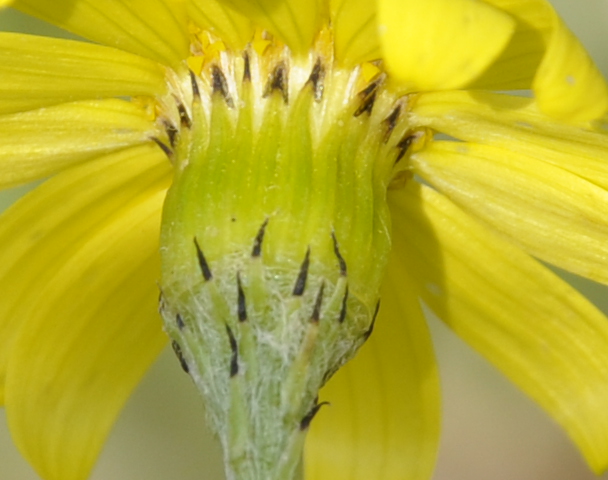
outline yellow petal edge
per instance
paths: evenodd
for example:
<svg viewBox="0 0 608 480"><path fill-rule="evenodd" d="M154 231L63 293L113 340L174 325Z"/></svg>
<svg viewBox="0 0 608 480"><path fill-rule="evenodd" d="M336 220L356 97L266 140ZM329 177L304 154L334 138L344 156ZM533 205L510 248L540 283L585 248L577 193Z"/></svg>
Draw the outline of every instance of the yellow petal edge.
<svg viewBox="0 0 608 480"><path fill-rule="evenodd" d="M395 247L423 287L421 293L425 303L461 337L482 354L549 413L568 433L595 472L603 472L608 466L608 410L605 405L608 394L608 319L575 290L529 256L480 225L441 195L429 187L412 185L392 198L393 206L401 212L403 222L395 223Z"/></svg>
<svg viewBox="0 0 608 480"><path fill-rule="evenodd" d="M571 122L585 122L601 118L608 110L608 88L603 77L586 51L553 10L551 11L554 21L554 27L545 56L542 61L533 82L533 88L539 108L546 114L558 119Z"/></svg>
<svg viewBox="0 0 608 480"><path fill-rule="evenodd" d="M70 101L118 96L150 95L161 94L166 89L165 72L156 62L119 50L89 43L14 33L0 32L0 114L13 113Z"/></svg>
<svg viewBox="0 0 608 480"><path fill-rule="evenodd" d="M323 20L327 14L325 10L325 2L321 0L310 0L304 1L296 0L219 0L219 2L231 7L234 11L251 19L259 26L263 27L286 43L296 54L305 53L310 48Z"/></svg>
<svg viewBox="0 0 608 480"><path fill-rule="evenodd" d="M446 90L463 88L480 75L498 56L506 46L515 28L515 22L508 14L481 2L470 0L379 0L378 7L379 34L388 70L410 91Z"/></svg>
<svg viewBox="0 0 608 480"><path fill-rule="evenodd" d="M517 22L517 29L506 51L506 55L484 80L474 86L479 89L489 86L502 90L517 88L533 88L540 109L545 113L557 119L574 123L585 122L601 118L608 109L608 88L603 77L584 48L559 17L552 5L546 0L485 0L485 2L503 10L513 16Z"/></svg>
<svg viewBox="0 0 608 480"><path fill-rule="evenodd" d="M123 404L166 342L156 314L157 288L153 280L159 275L158 238L161 206L171 177L161 156L140 147L129 155L115 155L60 174L18 204L18 209L46 210L47 202L59 203L57 215L39 215L39 219L24 226L21 234L30 250L19 264L30 276L39 268L48 279L33 289L26 283L13 314L22 322L9 354L6 384L6 405L7 417L16 445L45 480L84 480L88 475L114 421ZM89 190L82 190L83 182L91 183L95 195L103 195L92 205L88 204ZM90 216L84 221L79 214L62 219L65 212L75 208ZM61 203L75 187L81 187L64 208ZM122 184L123 202L118 205L114 189ZM31 231L44 235L44 245L39 245ZM36 261L38 248L47 251L42 261ZM75 236L83 221L89 227ZM116 178L99 185L99 177ZM64 260L57 263L49 249Z"/></svg>
<svg viewBox="0 0 608 480"><path fill-rule="evenodd" d="M162 0L131 0L127 1L115 0L56 0L52 2L45 0L14 0L13 6L19 10L48 22L71 32L99 43L131 52L160 62L164 64L179 67L183 59L188 56L189 46L185 8L182 2L166 2Z"/></svg>

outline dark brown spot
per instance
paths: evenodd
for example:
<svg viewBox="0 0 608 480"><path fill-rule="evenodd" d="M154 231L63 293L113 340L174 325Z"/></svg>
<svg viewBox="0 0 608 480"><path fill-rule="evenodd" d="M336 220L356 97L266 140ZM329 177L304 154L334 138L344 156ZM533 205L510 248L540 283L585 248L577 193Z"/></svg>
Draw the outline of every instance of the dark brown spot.
<svg viewBox="0 0 608 480"><path fill-rule="evenodd" d="M288 104L288 75L287 68L284 62L279 62L269 76L267 83L264 90L263 97L265 98L271 95L274 91L278 91L281 93L284 103Z"/></svg>
<svg viewBox="0 0 608 480"><path fill-rule="evenodd" d="M264 237L266 227L268 223L268 218L266 218L259 230L256 236L254 241L254 245L252 251L252 257L257 257L261 256L262 250L262 245Z"/></svg>
<svg viewBox="0 0 608 480"><path fill-rule="evenodd" d="M320 403L316 403L308 413L303 418L300 423L300 430L303 431L308 429L313 419L316 415L322 406L329 405L329 402L322 402Z"/></svg>
<svg viewBox="0 0 608 480"><path fill-rule="evenodd" d="M226 78L223 72L217 65L212 65L212 85L213 93L221 95L224 99L226 103L230 108L234 108L234 103L232 99L229 94L228 85Z"/></svg>
<svg viewBox="0 0 608 480"><path fill-rule="evenodd" d="M398 150L398 154L396 159L395 164L399 162L403 157L406 153L414 140L417 136L409 134L402 138L396 146Z"/></svg>
<svg viewBox="0 0 608 480"><path fill-rule="evenodd" d="M371 323L368 329L364 334L363 337L364 341L367 341L373 332L373 331L377 317L379 311L380 305L380 300L378 300L372 319Z"/></svg>
<svg viewBox="0 0 608 480"><path fill-rule="evenodd" d="M386 127L386 130L383 139L383 143L387 143L396 125L400 115L401 111L401 104L398 104L393 110L386 118L383 122Z"/></svg>
<svg viewBox="0 0 608 480"><path fill-rule="evenodd" d="M340 272L341 276L346 276L347 274L347 267L346 263L339 250L339 247L337 239L333 230L332 232L332 236L334 248L334 252L338 260L340 268Z"/></svg>
<svg viewBox="0 0 608 480"><path fill-rule="evenodd" d="M238 360L238 347L236 339L230 327L226 325L227 334L228 334L231 351L230 370L230 376L231 378L237 375L239 371Z"/></svg>
<svg viewBox="0 0 608 480"><path fill-rule="evenodd" d="M323 96L324 88L325 69L322 64L320 58L318 58L307 81L307 84L311 84L314 94L315 101L320 102Z"/></svg>
<svg viewBox="0 0 608 480"><path fill-rule="evenodd" d="M154 141L161 149L169 159L172 159L173 155L173 150L156 137L151 137L150 140Z"/></svg>
<svg viewBox="0 0 608 480"><path fill-rule="evenodd" d="M320 319L321 309L323 299L325 283L322 283L316 297L310 321L314 323L318 323Z"/></svg>
<svg viewBox="0 0 608 480"><path fill-rule="evenodd" d="M378 92L380 87L383 83L386 77L384 74L380 75L366 87L358 93L361 103L354 113L354 116L357 117L365 113L371 114Z"/></svg>
<svg viewBox="0 0 608 480"><path fill-rule="evenodd" d="M178 134L178 130L173 124L168 121L163 121L163 125L165 126L165 130L167 134L169 141L170 144L172 148L175 148L177 141Z"/></svg>
<svg viewBox="0 0 608 480"><path fill-rule="evenodd" d="M241 278L240 277L240 273L237 273L237 291L238 289L237 298L237 313L239 321L242 322L246 321L248 317L247 318L246 302L245 295L242 286Z"/></svg>
<svg viewBox="0 0 608 480"><path fill-rule="evenodd" d="M299 296L303 295L305 289L309 266L310 260L310 247L308 247L306 252L305 257L301 265L298 277L294 286L292 294L295 296Z"/></svg>
<svg viewBox="0 0 608 480"><path fill-rule="evenodd" d="M377 95L377 91L374 91L371 95L367 97L363 100L360 105L354 113L354 116L357 117L365 113L371 114L375 101Z"/></svg>
<svg viewBox="0 0 608 480"><path fill-rule="evenodd" d="M196 249L198 261L199 266L204 279L208 281L212 279L212 274L208 264L195 236L194 238L194 242Z"/></svg>
<svg viewBox="0 0 608 480"><path fill-rule="evenodd" d="M191 128L192 124L191 118L190 117L184 105L180 102L177 103L178 114L179 112L180 121L182 126L187 128Z"/></svg>
<svg viewBox="0 0 608 480"><path fill-rule="evenodd" d="M244 52L243 54L244 66L243 78L243 82L251 82L250 58L248 52Z"/></svg>
<svg viewBox="0 0 608 480"><path fill-rule="evenodd" d="M194 100L200 100L200 92L197 81L196 76L192 70L189 70L190 77L191 81L191 85L193 97Z"/></svg>
<svg viewBox="0 0 608 480"><path fill-rule="evenodd" d="M178 312L176 315L176 323L179 329L182 330L185 326L185 324L182 317Z"/></svg>
<svg viewBox="0 0 608 480"><path fill-rule="evenodd" d="M342 300L341 308L339 316L339 323L343 323L346 317L347 311L347 303L349 292L349 288L347 284L345 291L345 293Z"/></svg>
<svg viewBox="0 0 608 480"><path fill-rule="evenodd" d="M181 367L184 371L184 372L189 373L189 367L183 355L183 353L180 346L177 342L178 341L173 340L171 344L174 352L180 363Z"/></svg>

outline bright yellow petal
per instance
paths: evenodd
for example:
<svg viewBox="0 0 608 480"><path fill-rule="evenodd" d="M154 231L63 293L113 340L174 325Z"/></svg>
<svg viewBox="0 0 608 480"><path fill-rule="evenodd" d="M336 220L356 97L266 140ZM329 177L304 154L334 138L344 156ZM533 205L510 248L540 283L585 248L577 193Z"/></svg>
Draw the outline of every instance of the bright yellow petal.
<svg viewBox="0 0 608 480"><path fill-rule="evenodd" d="M53 276L73 255L75 246L87 239L98 225L136 197L161 182L170 175L170 168L164 156L155 145L143 145L105 156L57 175L21 199L0 217L0 260L2 267L0 278L0 288L5 292L0 303L0 404L3 403L7 361L12 341L21 324L27 318L24 313L31 301L30 297L50 283Z"/></svg>
<svg viewBox="0 0 608 480"><path fill-rule="evenodd" d="M481 77L473 83L472 88L484 88L497 90L520 89L527 89L531 88L532 81L546 51L547 41L551 34L552 28L552 17L548 13L547 8L551 9L550 5L542 1L532 0L483 0L487 3L495 6L509 13L516 20L516 29L507 46L493 65L483 73Z"/></svg>
<svg viewBox="0 0 608 480"><path fill-rule="evenodd" d="M165 88L164 72L157 63L140 57L117 50L88 43L2 32L0 36L0 114L17 112L75 100L120 96L147 95L162 93Z"/></svg>
<svg viewBox="0 0 608 480"><path fill-rule="evenodd" d="M165 344L165 337L156 311L158 294L155 279L159 276L158 244L161 206L171 177L155 156L155 165L147 172L127 161L106 169L99 168L101 162L96 162L97 172L90 165L86 176L81 169L62 175L65 188L25 203L57 222L50 227L46 219L32 225L21 219L18 223L27 231L11 241L22 239L30 248L18 265L37 288L26 284L24 289L15 293L18 297L13 313L22 319L9 355L6 385L6 408L8 421L16 444L28 460L45 480L82 480L87 477L116 417L132 390ZM116 195L123 198L123 204L117 206L114 190L105 188L105 195L81 209L79 200L92 201L87 188L97 188L104 176L122 177L125 194ZM77 205L70 217L61 221L53 208L59 202ZM40 271L48 282L39 282L35 275ZM131 174L128 181L122 173L123 165ZM76 189L76 199L64 196ZM80 222L87 222L89 229L82 229ZM37 253L39 248L46 252L44 257ZM134 171L140 171L140 176L133 178ZM72 234L81 228L81 236ZM66 209L58 208L63 216Z"/></svg>
<svg viewBox="0 0 608 480"><path fill-rule="evenodd" d="M331 20L334 33L335 54L337 59L348 66L355 65L362 62L381 58L382 53L379 44L376 6L376 2L365 0L330 0Z"/></svg>
<svg viewBox="0 0 608 480"><path fill-rule="evenodd" d="M0 116L0 186L4 187L28 181L51 174L69 166L108 152L148 141L156 134L156 128L145 112L131 103L115 99L108 100L77 102L21 113Z"/></svg>
<svg viewBox="0 0 608 480"><path fill-rule="evenodd" d="M306 480L368 480L372 479L393 480L427 480L432 474L436 457L439 433L439 382L429 333L411 282L399 263L392 259L383 289L380 311L373 333L356 358L340 370L321 392L320 399L331 403L315 417L307 442L305 461Z"/></svg>
<svg viewBox="0 0 608 480"><path fill-rule="evenodd" d="M166 0L77 0L15 0L13 6L24 12L94 41L121 49L173 66L179 65L188 55L188 36L184 2Z"/></svg>
<svg viewBox="0 0 608 480"><path fill-rule="evenodd" d="M500 54L507 44L515 27L515 22L510 16L481 2L470 0L378 0L378 18L380 38L388 70L410 91L419 91L457 89L464 87L479 76Z"/></svg>
<svg viewBox="0 0 608 480"><path fill-rule="evenodd" d="M13 0L0 0L0 8L6 7L7 6L13 2Z"/></svg>
<svg viewBox="0 0 608 480"><path fill-rule="evenodd" d="M584 48L558 17L554 12L555 26L546 53L534 79L533 86L534 94L540 109L545 113L558 119L573 122L583 122L600 118L608 111L608 87L603 77Z"/></svg>
<svg viewBox="0 0 608 480"><path fill-rule="evenodd" d="M486 230L439 194L428 187L417 187L393 196L393 205L409 218L408 222L395 225L395 248L403 257L411 272L427 287L423 292L424 301L458 334L492 362L561 424L581 450L594 471L599 472L608 466L608 320L577 292L544 267L512 245Z"/></svg>
<svg viewBox="0 0 608 480"><path fill-rule="evenodd" d="M600 118L608 109L608 89L601 74L583 47L558 16L549 2L545 0L483 0L486 2L504 10L513 16L517 22L517 29L509 44L495 65L489 70L474 84L474 88L490 88L499 89L532 88L542 111L556 118L576 122L581 122Z"/></svg>
<svg viewBox="0 0 608 480"><path fill-rule="evenodd" d="M484 92L440 92L420 95L415 102L411 115L411 121L417 125L428 126L438 131L462 140L480 143L487 143L550 163L581 177L608 190L608 166L607 162L608 136L551 120L541 113L531 99L527 98Z"/></svg>
<svg viewBox="0 0 608 480"><path fill-rule="evenodd" d="M565 269L600 282L608 283L608 220L605 213L608 209L608 192L586 181L559 168L509 150L480 144L449 142L437 142L429 148L412 156L414 171L468 212L525 250L541 259Z"/></svg>
<svg viewBox="0 0 608 480"><path fill-rule="evenodd" d="M246 17L215 0L193 0L188 3L188 12L192 19L199 27L208 29L217 35L230 47L234 49L242 49L252 39L253 33L253 26L250 20Z"/></svg>
<svg viewBox="0 0 608 480"><path fill-rule="evenodd" d="M278 36L282 40L296 53L306 53L312 44L315 37L326 14L325 10L325 1L319 0L217 0L221 3L228 5L241 14L250 18L259 26Z"/></svg>

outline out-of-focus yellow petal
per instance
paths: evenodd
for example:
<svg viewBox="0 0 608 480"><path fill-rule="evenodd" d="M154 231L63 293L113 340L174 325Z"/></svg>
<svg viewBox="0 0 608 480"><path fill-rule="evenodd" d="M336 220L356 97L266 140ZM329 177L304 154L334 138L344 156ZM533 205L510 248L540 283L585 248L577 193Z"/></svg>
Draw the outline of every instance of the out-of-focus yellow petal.
<svg viewBox="0 0 608 480"><path fill-rule="evenodd" d="M515 28L515 21L504 12L478 1L467 0L378 0L378 18L380 38L388 70L410 91L446 90L463 88L478 77L500 54L507 44Z"/></svg>
<svg viewBox="0 0 608 480"><path fill-rule="evenodd" d="M481 226L438 193L427 187L414 186L393 196L393 207L401 210L406 222L395 224L395 250L402 256L410 271L426 288L423 292L424 301L459 335L485 356L560 423L579 447L593 469L598 473L608 467L608 410L605 405L608 394L608 320L576 291L544 267L517 248Z"/></svg>
<svg viewBox="0 0 608 480"><path fill-rule="evenodd" d="M163 69L155 62L118 50L88 43L2 32L0 36L0 114L17 112L69 101L117 96L150 95L161 93L166 89Z"/></svg>
<svg viewBox="0 0 608 480"><path fill-rule="evenodd" d="M306 53L312 44L314 39L318 32L321 24L327 14L324 0L218 0L219 2L231 7L236 11L254 21L258 27L259 26L278 36L283 41L296 53Z"/></svg>
<svg viewBox="0 0 608 480"><path fill-rule="evenodd" d="M335 51L337 60L349 66L363 62L380 58L382 54L379 43L376 13L376 2L365 0L330 0L330 6L331 22L333 26Z"/></svg>
<svg viewBox="0 0 608 480"><path fill-rule="evenodd" d="M608 283L608 192L589 182L561 169L510 150L481 144L450 142L437 142L429 148L412 156L414 171L464 209L525 250L541 259L565 269L600 282Z"/></svg>
<svg viewBox="0 0 608 480"><path fill-rule="evenodd" d="M6 6L10 5L13 1L14 0L0 0L0 8L6 7Z"/></svg>
<svg viewBox="0 0 608 480"><path fill-rule="evenodd" d="M148 141L156 132L156 127L143 110L128 102L115 99L77 102L26 112L0 116L0 186L4 187L21 183L46 176L69 166L108 152Z"/></svg>
<svg viewBox="0 0 608 480"><path fill-rule="evenodd" d="M225 44L234 49L242 49L252 38L254 30L250 20L236 11L215 0L193 0L187 3L188 8L188 12L193 21L199 26L210 30L220 37Z"/></svg>
<svg viewBox="0 0 608 480"><path fill-rule="evenodd" d="M531 99L527 98L484 92L450 92L426 93L418 97L414 104L411 114L411 121L417 125L428 126L438 131L462 140L480 143L487 143L550 163L579 176L608 190L608 167L606 156L608 149L608 135L587 130L551 120L541 113Z"/></svg>
<svg viewBox="0 0 608 480"><path fill-rule="evenodd" d="M91 236L101 222L105 222L125 205L150 191L156 191L170 174L170 167L161 151L155 145L142 145L105 156L75 167L52 178L21 199L0 217L0 261L3 267L0 271L0 287L5 292L0 303L0 403L3 403L7 361L13 339L20 326L27 318L25 312L35 295L50 283L55 274L74 254L77 245Z"/></svg>
<svg viewBox="0 0 608 480"><path fill-rule="evenodd" d="M532 81L546 50L546 38L550 37L552 26L552 18L547 13L547 5L543 2L539 2L535 0L483 0L487 3L495 6L512 15L516 22L516 29L507 46L495 62L472 84L472 88L484 88L497 90L520 89L527 89L531 88Z"/></svg>
<svg viewBox="0 0 608 480"><path fill-rule="evenodd" d="M315 418L307 442L305 457L305 480L367 480L371 479L394 480L427 480L431 476L435 462L439 435L439 382L430 338L413 283L397 261L393 257L382 292L380 312L372 335L354 360L341 369L321 392L321 400L331 402Z"/></svg>
<svg viewBox="0 0 608 480"><path fill-rule="evenodd" d="M13 6L19 10L89 39L103 44L125 50L175 67L188 56L188 34L185 7L184 2L172 0L74 0L15 0Z"/></svg>
<svg viewBox="0 0 608 480"><path fill-rule="evenodd" d="M562 120L574 122L583 122L600 118L608 111L608 88L604 79L588 54L574 36L553 11L555 26L545 55L540 65L532 85L539 108L545 113L551 116Z"/></svg>
<svg viewBox="0 0 608 480"><path fill-rule="evenodd" d="M593 120L601 117L608 109L608 88L601 74L583 47L561 20L549 2L545 0L483 0L486 2L504 10L513 16L517 21L517 29L509 44L495 65L491 68L474 84L474 88L492 88L496 89L533 88L539 105L542 111L556 118L575 122Z"/></svg>
<svg viewBox="0 0 608 480"><path fill-rule="evenodd" d="M119 159L118 155L65 172L33 193L5 215L14 234L4 245L20 244L8 250L19 256L18 261L9 260L19 285L13 286L14 279L8 274L3 275L2 282L13 294L4 296L19 327L9 352L5 393L7 417L16 445L45 480L82 480L87 477L117 415L133 389L166 342L156 311L158 292L154 279L159 276L158 245L161 206L171 177L156 153L149 150L150 158L144 156L143 147L139 153Z"/></svg>

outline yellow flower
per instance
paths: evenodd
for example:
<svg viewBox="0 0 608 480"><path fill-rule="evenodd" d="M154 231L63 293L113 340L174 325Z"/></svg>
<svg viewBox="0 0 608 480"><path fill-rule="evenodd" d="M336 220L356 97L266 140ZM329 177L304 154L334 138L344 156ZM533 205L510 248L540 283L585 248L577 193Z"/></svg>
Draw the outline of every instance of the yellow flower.
<svg viewBox="0 0 608 480"><path fill-rule="evenodd" d="M305 458L307 479L423 479L431 476L439 434L439 389L436 368L421 301L560 422L596 473L608 468L608 322L590 303L541 264L540 260L602 283L608 282L607 164L608 142L603 122L608 106L608 88L586 53L545 0L341 0L300 2L295 0L15 0L12 6L96 42L86 43L1 32L0 36L0 185L6 187L50 177L0 218L0 394L16 444L44 479L73 480L86 479L121 406L166 342L157 314L161 210L171 184L163 218L162 257L163 316L177 352L199 386L206 364L194 358L179 310L183 290L200 288L218 272L238 242L251 242L253 259L228 259L234 299L231 312L246 320L245 301L267 298L255 289L256 258L263 256L279 283L289 276L278 267L297 265L303 290L310 259L311 279L304 300L276 300L297 312L301 303L314 309L303 338L316 338L333 307L366 345L320 394L333 405L311 424ZM234 400L241 353L248 362L246 325L235 335L226 323L225 351L231 374L217 384ZM323 359L327 374L354 351L350 345L327 344ZM209 308L222 319L221 304L209 287ZM227 444L238 444L239 421L228 427ZM386 264L379 318L374 317L380 281ZM255 163L260 148L280 166ZM206 174L192 180L191 172L202 157ZM533 98L496 93L531 88ZM307 430L310 417L298 409L301 430ZM296 391L299 377L291 375L284 384ZM234 158L246 158L251 163L230 169ZM221 217L230 204L241 217ZM265 192L261 206L250 192ZM322 237L306 237L311 230L325 231ZM345 350L334 359L332 345Z"/></svg>

